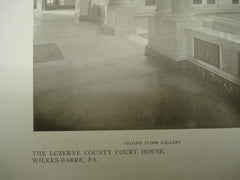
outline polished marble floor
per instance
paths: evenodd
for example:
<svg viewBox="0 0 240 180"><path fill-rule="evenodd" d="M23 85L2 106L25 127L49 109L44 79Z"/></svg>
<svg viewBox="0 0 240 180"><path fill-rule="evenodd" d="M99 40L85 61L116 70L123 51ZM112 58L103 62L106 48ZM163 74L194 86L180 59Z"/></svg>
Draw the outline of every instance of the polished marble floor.
<svg viewBox="0 0 240 180"><path fill-rule="evenodd" d="M185 72L175 65L172 61L165 57L158 59L149 58L144 55L144 47L127 37L117 37L106 34L98 24L93 24L89 22L79 22L77 17L70 13L46 13L34 12L34 46L55 43L65 58L58 60L51 59L51 55L47 61L34 64L34 130L46 130L127 130L150 129L171 129L194 128L219 128L240 127L240 116L239 99L226 93L222 88L198 78Z"/></svg>

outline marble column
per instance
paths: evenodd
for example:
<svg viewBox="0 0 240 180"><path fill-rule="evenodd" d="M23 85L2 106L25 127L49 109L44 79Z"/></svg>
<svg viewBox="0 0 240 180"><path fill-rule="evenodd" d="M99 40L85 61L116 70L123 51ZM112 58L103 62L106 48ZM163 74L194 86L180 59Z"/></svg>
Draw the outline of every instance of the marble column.
<svg viewBox="0 0 240 180"><path fill-rule="evenodd" d="M80 17L80 0L76 0L75 3L75 16Z"/></svg>
<svg viewBox="0 0 240 180"><path fill-rule="evenodd" d="M44 4L43 6L44 1L42 0L37 0L37 10L42 11L40 10L44 10Z"/></svg>
<svg viewBox="0 0 240 180"><path fill-rule="evenodd" d="M172 1L170 0L160 0L156 2L156 11L157 13L161 13L163 15L169 13L173 12L172 11Z"/></svg>
<svg viewBox="0 0 240 180"><path fill-rule="evenodd" d="M190 0L180 0L182 1L176 0L172 0L173 11L177 13L187 13L191 12L192 2L194 1Z"/></svg>
<svg viewBox="0 0 240 180"><path fill-rule="evenodd" d="M90 11L89 13L90 9L90 0L76 0L79 1L79 20L89 20L90 18Z"/></svg>
<svg viewBox="0 0 240 180"><path fill-rule="evenodd" d="M199 22L194 19L192 12L192 0L157 0L157 9L154 17L150 20L149 25L149 42L146 48L146 54L148 54L147 50L152 50L150 51L159 54L164 55L176 61L185 60L187 56L186 45L187 43L185 29L186 27L191 26L197 25Z"/></svg>
<svg viewBox="0 0 240 180"><path fill-rule="evenodd" d="M104 26L105 30L115 35L123 35L130 34L135 32L134 21L134 13L131 7L130 8L129 0L110 0L108 5L106 9L106 17Z"/></svg>

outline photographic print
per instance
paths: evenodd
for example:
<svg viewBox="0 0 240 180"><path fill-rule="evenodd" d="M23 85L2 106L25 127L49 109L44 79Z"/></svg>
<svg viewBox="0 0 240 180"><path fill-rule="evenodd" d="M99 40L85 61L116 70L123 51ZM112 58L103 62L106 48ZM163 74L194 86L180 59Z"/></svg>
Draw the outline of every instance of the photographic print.
<svg viewBox="0 0 240 180"><path fill-rule="evenodd" d="M240 0L34 0L33 11L34 24L33 33L33 77L34 131L77 131L100 130L140 130L165 129L231 128L240 127L240 8Z"/></svg>
<svg viewBox="0 0 240 180"><path fill-rule="evenodd" d="M240 103L239 79L240 33L240 6L239 1L225 0L53 0L36 0L28 1L22 0L1 1L0 11L1 15L0 43L1 49L0 72L0 140L1 144L0 157L0 180L14 180L18 179L29 180L64 180L68 179L75 180L149 180L153 179L174 180L190 180L194 179L215 180L223 179L238 180L240 176L239 171L240 159L236 158L240 151L239 137Z"/></svg>

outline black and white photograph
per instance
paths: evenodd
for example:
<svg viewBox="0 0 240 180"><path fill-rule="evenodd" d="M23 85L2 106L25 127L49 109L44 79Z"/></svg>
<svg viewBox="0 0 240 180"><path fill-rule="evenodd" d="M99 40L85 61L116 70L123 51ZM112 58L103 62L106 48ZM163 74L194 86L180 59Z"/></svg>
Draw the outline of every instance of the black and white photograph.
<svg viewBox="0 0 240 180"><path fill-rule="evenodd" d="M80 131L113 130L195 129L226 128L235 128L240 127L240 0L234 0L34 0L33 5L33 124L33 131Z"/></svg>
<svg viewBox="0 0 240 180"><path fill-rule="evenodd" d="M0 60L0 180L126 180L239 180L240 174L240 140L240 0L27 0L2 0L0 8L0 47L1 51Z"/></svg>

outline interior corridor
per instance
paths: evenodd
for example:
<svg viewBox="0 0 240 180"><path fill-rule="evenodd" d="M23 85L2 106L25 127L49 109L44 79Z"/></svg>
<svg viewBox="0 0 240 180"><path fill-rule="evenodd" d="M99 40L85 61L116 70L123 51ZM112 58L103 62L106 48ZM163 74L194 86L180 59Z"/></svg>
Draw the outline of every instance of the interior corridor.
<svg viewBox="0 0 240 180"><path fill-rule="evenodd" d="M48 13L34 11L34 55L33 59L34 67L34 130L127 130L150 129L207 128L235 127L240 125L239 99L228 94L220 87L185 72L174 64L171 60L163 56L161 60L144 56L144 46L138 44L127 37L117 37L104 33L100 25L87 22L79 21L69 9L68 12L52 11Z"/></svg>

